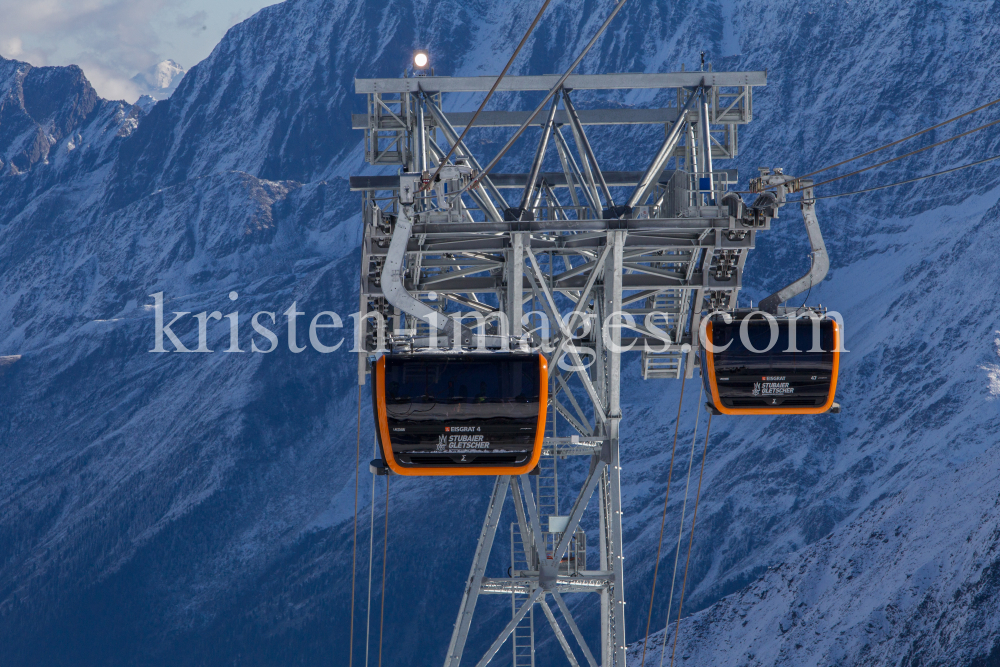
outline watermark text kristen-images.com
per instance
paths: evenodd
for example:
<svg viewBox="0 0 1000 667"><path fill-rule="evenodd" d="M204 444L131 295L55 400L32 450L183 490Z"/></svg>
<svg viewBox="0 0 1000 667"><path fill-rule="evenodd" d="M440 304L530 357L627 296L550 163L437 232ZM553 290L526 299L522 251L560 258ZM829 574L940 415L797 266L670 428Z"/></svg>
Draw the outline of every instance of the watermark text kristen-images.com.
<svg viewBox="0 0 1000 667"><path fill-rule="evenodd" d="M293 302L285 311L260 311L248 318L252 333L245 330L247 318L242 318L238 310L225 314L219 311L173 312L169 322L165 319L163 291L152 294L155 326L153 352L208 353L219 351L230 353L252 352L266 354L274 351L280 346L277 331L286 330L288 348L291 353L300 353L310 348L322 355L338 351L360 352L367 349L360 344L366 330L362 323L369 320L375 325L377 352L386 352L387 331L384 317L378 312L354 312L347 316L352 334L352 345L345 347L345 319L333 311L321 311L310 317ZM489 340L500 340L500 347L515 351L553 353L557 348L552 343L552 334L568 331L576 342L589 337L596 320L594 313L573 311L564 315L561 322L553 325L544 311L529 311L521 319L522 335L511 338L506 314L495 311L487 315L474 311L465 313L446 313L452 320L473 332L473 344L476 349L485 350ZM768 352L777 344L781 323L787 322L789 336L787 352L819 352L819 318L812 310L780 318L761 311L754 311L741 319L740 337L745 349L759 353ZM679 345L661 325L669 320L666 312L646 313L640 329L633 313L619 311L608 315L601 324L601 335L604 346L614 352L642 351L659 353L673 346L681 351L688 351L688 344ZM724 352L731 343L715 347L707 338L707 324L713 316L732 323L731 314L718 311L700 319L699 338L701 346L713 352ZM755 318L766 321L770 329L770 342L765 348L755 348L748 334L749 323ZM228 348L218 350L209 348L209 326L225 327L229 334ZM794 321L807 318L814 323L812 340L796 342ZM197 346L182 341L172 327L189 325L197 323ZM460 341L455 341L456 347L448 348L448 337L431 332L430 346L443 350L462 350ZM562 357L573 352L589 357L597 353L587 346L562 344ZM619 339L630 330L633 336L641 336L641 346L634 340L624 345L617 344L614 335L617 330ZM415 330L393 330L393 338L416 335ZM839 313L831 311L824 317L835 319L843 332L843 322ZM238 298L237 292L229 292L229 299L235 302ZM300 335L308 339L308 345L300 343ZM840 352L847 352L840 336ZM799 343L809 346L799 350ZM486 334L491 326L494 333Z"/></svg>

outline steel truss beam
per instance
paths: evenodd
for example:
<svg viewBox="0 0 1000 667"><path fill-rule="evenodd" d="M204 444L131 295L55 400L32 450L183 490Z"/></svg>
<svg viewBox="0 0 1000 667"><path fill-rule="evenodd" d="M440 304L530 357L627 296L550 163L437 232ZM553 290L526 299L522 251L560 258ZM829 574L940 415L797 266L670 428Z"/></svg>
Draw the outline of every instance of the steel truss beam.
<svg viewBox="0 0 1000 667"><path fill-rule="evenodd" d="M398 189L399 181L398 176L352 176L349 180L350 188L354 191L388 191ZM638 184L645 173L637 171L602 171L607 183L611 187L631 187ZM519 174L493 173L488 177L491 184L500 189L523 189L527 182L528 174ZM561 189L574 186L579 187L581 180L576 174L580 171L573 158L574 175L571 183L564 172L541 172L539 176L553 188ZM716 171L719 178L727 183L735 183L738 175L737 169ZM557 146L564 146L568 151L568 146L557 129L555 133ZM662 171L658 179L669 177L674 171ZM671 157L676 157L679 151L675 151ZM462 158L462 150L458 155Z"/></svg>
<svg viewBox="0 0 1000 667"><path fill-rule="evenodd" d="M580 122L584 125L619 125L675 123L680 114L677 109L669 107L660 109L635 109L623 108L611 110L596 110L582 109L578 111ZM531 116L529 111L483 111L475 120L472 127L518 127ZM445 112L448 123L456 128L464 128L472 120L473 112ZM741 124L745 122L734 106L730 109L723 109L714 122L722 124L737 123ZM365 130L368 126L368 114L352 114L352 129ZM383 130L403 129L403 124L390 116L385 116L379 128ZM555 119L556 124L565 125L570 123L566 110L558 110ZM545 124L545 119L538 117L531 123L540 127Z"/></svg>
<svg viewBox="0 0 1000 667"><path fill-rule="evenodd" d="M701 86L720 87L745 87L766 85L766 72L673 72L669 73L628 73L589 75L570 75L563 85L567 90L608 90L690 88ZM495 77L483 76L479 77L426 77L379 79L355 79L355 90L357 94L376 93L429 92L487 92L496 81ZM559 80L559 75L541 75L537 76L507 76L499 84L497 91L549 91Z"/></svg>

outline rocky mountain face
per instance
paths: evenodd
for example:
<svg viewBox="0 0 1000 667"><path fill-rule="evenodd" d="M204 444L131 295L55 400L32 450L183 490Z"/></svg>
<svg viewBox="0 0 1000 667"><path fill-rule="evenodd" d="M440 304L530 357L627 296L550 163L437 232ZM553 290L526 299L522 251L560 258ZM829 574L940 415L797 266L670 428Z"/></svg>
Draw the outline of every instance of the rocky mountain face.
<svg viewBox="0 0 1000 667"><path fill-rule="evenodd" d="M372 439L366 396L357 397L350 335L335 353L291 352L285 309L305 312L294 341L306 343L308 318L325 309L347 315L355 310L360 198L347 190L346 175L367 171L349 114L365 109L353 78L400 75L414 47L429 48L438 74L493 74L536 14L537 3L286 0L234 27L206 60L191 68L173 95L148 110L98 98L78 68L39 68L0 60L0 484L0 644L10 665L345 664L354 588L354 659L364 653L372 485L366 467ZM1000 384L996 275L998 171L987 165L903 187L819 203L833 269L809 297L845 314L848 345L838 395L844 413L804 418L714 418L674 661L743 665L989 665L998 656L996 449ZM769 85L754 94L754 121L742 134L738 166L743 181L761 165L799 174L844 159L1000 96L992 71L1000 38L991 2L888 3L695 2L630 3L582 66L583 72L666 71L695 66L702 50L715 69L768 69ZM443 658L491 481L390 480L383 660L432 664ZM623 466L629 640L640 659L680 386L639 380L637 359L626 360ZM589 38L608 6L587 0L554 2L514 73L560 72ZM673 630L662 633L697 405L697 382L687 383L647 661L671 660ZM797 213L788 206L747 263L747 296L757 300L808 267L807 247ZM1000 134L992 128L823 188L832 194L913 177L998 153ZM237 345L232 346L229 318L205 322L205 354L155 354L154 294L163 292L165 316L185 312L173 329L188 348L199 348L198 312L238 313ZM591 138L606 167L642 168L657 140L611 127ZM386 489L381 478L375 488L371 657L377 654ZM487 646L509 615L509 599L482 600L468 659ZM278 343L271 354L252 353L250 316L273 311ZM912 141L917 148L998 117L995 107ZM597 629L596 605L572 599L585 631ZM477 133L472 148L489 157L503 134ZM621 105L646 106L664 101L646 92L615 97ZM357 579L351 578L355 496L360 516ZM506 572L502 529L490 573ZM538 647L540 662L564 660L549 640ZM533 100L507 95L496 106L525 108ZM584 471L565 465L565 489ZM680 542L687 544L692 498Z"/></svg>
<svg viewBox="0 0 1000 667"><path fill-rule="evenodd" d="M14 219L26 206L38 204L38 196L51 189L61 191L78 187L87 176L104 168L114 159L118 144L137 127L139 111L128 104L100 99L79 67L33 67L26 63L0 59L0 174L0 209L4 223Z"/></svg>

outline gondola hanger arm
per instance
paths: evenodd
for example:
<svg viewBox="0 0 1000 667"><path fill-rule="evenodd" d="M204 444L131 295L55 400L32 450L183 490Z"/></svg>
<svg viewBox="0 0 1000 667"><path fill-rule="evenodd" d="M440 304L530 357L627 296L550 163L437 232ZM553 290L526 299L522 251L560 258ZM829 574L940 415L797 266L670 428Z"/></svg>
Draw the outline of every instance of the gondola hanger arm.
<svg viewBox="0 0 1000 667"><path fill-rule="evenodd" d="M809 271L800 278L762 300L759 305L759 309L773 315L777 314L780 304L810 289L825 278L829 269L829 259L818 221L815 208L816 202L813 192L813 185L811 180L801 180L795 179L794 182L799 183L802 191L802 198L800 205L810 245L812 258ZM784 185L778 188L783 189Z"/></svg>
<svg viewBox="0 0 1000 667"><path fill-rule="evenodd" d="M389 303L407 314L418 318L451 337L453 345L456 338L460 338L463 344L470 345L472 340L472 331L464 327L458 327L454 319L418 300L405 289L403 278L405 271L403 264L414 220L413 199L419 189L420 180L419 175L403 174L400 178L400 204L399 213L392 235L381 277L381 284L384 296Z"/></svg>

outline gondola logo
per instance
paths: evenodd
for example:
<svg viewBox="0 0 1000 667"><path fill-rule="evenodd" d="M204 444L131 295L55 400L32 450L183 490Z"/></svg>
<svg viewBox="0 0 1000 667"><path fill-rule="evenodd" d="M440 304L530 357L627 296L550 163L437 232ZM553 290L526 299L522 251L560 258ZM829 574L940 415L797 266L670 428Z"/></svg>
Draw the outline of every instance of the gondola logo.
<svg viewBox="0 0 1000 667"><path fill-rule="evenodd" d="M479 427L445 427L447 433L438 435L437 451L451 451L467 449L487 449L491 446L489 441L486 440L484 435L455 434L456 431L463 432L476 431Z"/></svg>
<svg viewBox="0 0 1000 667"><path fill-rule="evenodd" d="M755 382L752 393L754 396L763 395L768 396L793 394L795 390L791 387L789 382L774 382L766 381L764 382ZM772 380L776 378L765 378L768 380Z"/></svg>

